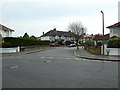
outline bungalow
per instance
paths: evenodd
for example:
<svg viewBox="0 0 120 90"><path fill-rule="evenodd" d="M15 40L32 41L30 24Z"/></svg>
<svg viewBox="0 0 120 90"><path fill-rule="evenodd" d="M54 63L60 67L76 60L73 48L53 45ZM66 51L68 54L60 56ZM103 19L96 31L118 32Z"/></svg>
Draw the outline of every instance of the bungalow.
<svg viewBox="0 0 120 90"><path fill-rule="evenodd" d="M3 37L12 37L12 32L15 31L5 26L0 24L0 35Z"/></svg>
<svg viewBox="0 0 120 90"><path fill-rule="evenodd" d="M71 32L64 31L60 31L56 30L56 28L52 29L54 30L51 30L44 34L44 31L43 34L40 38L42 39L40 40L48 40L57 42L58 41L64 41L62 42L69 41L74 41L75 40Z"/></svg>
<svg viewBox="0 0 120 90"><path fill-rule="evenodd" d="M110 29L110 37L111 37L115 36L120 37L120 22L117 23L107 27L108 28Z"/></svg>

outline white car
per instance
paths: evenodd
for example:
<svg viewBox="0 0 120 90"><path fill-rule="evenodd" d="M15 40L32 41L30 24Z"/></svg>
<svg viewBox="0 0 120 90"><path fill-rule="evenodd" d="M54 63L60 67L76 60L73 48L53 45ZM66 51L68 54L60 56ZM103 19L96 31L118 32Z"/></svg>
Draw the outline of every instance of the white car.
<svg viewBox="0 0 120 90"><path fill-rule="evenodd" d="M73 44L69 44L71 45L68 45L68 47L75 47L77 45Z"/></svg>

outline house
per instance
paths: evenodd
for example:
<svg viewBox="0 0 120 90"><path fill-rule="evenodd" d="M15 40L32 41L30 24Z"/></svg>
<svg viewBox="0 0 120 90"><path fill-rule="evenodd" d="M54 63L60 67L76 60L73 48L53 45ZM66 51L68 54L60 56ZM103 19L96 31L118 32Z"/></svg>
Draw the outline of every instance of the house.
<svg viewBox="0 0 120 90"><path fill-rule="evenodd" d="M52 29L54 30L51 30L44 34L44 31L43 34L40 38L42 39L40 40L50 40L52 43L52 41L56 42L60 41L64 42L69 41L74 41L75 40L71 32L69 31L70 32L64 31L60 31L56 30L56 28Z"/></svg>
<svg viewBox="0 0 120 90"><path fill-rule="evenodd" d="M110 29L110 37L111 37L115 36L120 37L120 22L117 23L107 27L108 28Z"/></svg>
<svg viewBox="0 0 120 90"><path fill-rule="evenodd" d="M91 34L84 34L83 39L83 43L84 43L88 40L93 40L93 34L89 35Z"/></svg>
<svg viewBox="0 0 120 90"><path fill-rule="evenodd" d="M3 37L12 37L12 32L15 31L5 26L0 24L0 35Z"/></svg>
<svg viewBox="0 0 120 90"><path fill-rule="evenodd" d="M97 34L93 36L94 43L95 47L98 43L102 43L104 39L104 42L108 40L110 38L110 34L108 34L104 35L104 36L100 34Z"/></svg>

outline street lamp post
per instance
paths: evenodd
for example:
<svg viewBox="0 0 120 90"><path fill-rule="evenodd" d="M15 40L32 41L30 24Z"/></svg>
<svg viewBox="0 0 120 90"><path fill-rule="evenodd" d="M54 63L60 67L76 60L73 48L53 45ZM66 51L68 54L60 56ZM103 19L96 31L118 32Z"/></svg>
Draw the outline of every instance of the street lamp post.
<svg viewBox="0 0 120 90"><path fill-rule="evenodd" d="M83 27L82 30L82 49L83 47L83 35L84 37L83 32Z"/></svg>
<svg viewBox="0 0 120 90"><path fill-rule="evenodd" d="M101 11L102 15L102 23L103 25L102 25L103 37L102 41L103 45L103 54L104 56L104 13L105 12Z"/></svg>

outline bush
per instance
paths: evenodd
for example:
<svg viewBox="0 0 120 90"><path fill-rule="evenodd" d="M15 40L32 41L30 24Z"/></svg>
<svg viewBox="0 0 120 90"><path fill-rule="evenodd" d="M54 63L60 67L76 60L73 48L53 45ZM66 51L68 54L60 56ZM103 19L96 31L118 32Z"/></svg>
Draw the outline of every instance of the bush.
<svg viewBox="0 0 120 90"><path fill-rule="evenodd" d="M74 42L68 41L66 41L65 44L67 45L74 44Z"/></svg>
<svg viewBox="0 0 120 90"><path fill-rule="evenodd" d="M89 53L90 52L94 54L100 55L101 53L101 47L92 47L89 49Z"/></svg>
<svg viewBox="0 0 120 90"><path fill-rule="evenodd" d="M106 47L111 48L120 48L120 38L116 37L114 38L112 38L107 41L108 46Z"/></svg>
<svg viewBox="0 0 120 90"><path fill-rule="evenodd" d="M9 42L2 42L2 46L3 48L12 47L12 44Z"/></svg>
<svg viewBox="0 0 120 90"><path fill-rule="evenodd" d="M50 41L48 40L41 40L43 41L38 41L38 45L50 45Z"/></svg>
<svg viewBox="0 0 120 90"><path fill-rule="evenodd" d="M23 38L17 38L11 37L7 37L3 39L5 40L3 41L11 43L11 45L15 47L18 46L25 46L38 45L49 45L50 43L50 41L46 40L48 41L44 41L36 40L28 38L29 39Z"/></svg>
<svg viewBox="0 0 120 90"><path fill-rule="evenodd" d="M61 41L59 41L58 43L59 45L63 45L65 44Z"/></svg>
<svg viewBox="0 0 120 90"><path fill-rule="evenodd" d="M85 46L93 46L93 42L91 40L87 40L85 43Z"/></svg>

